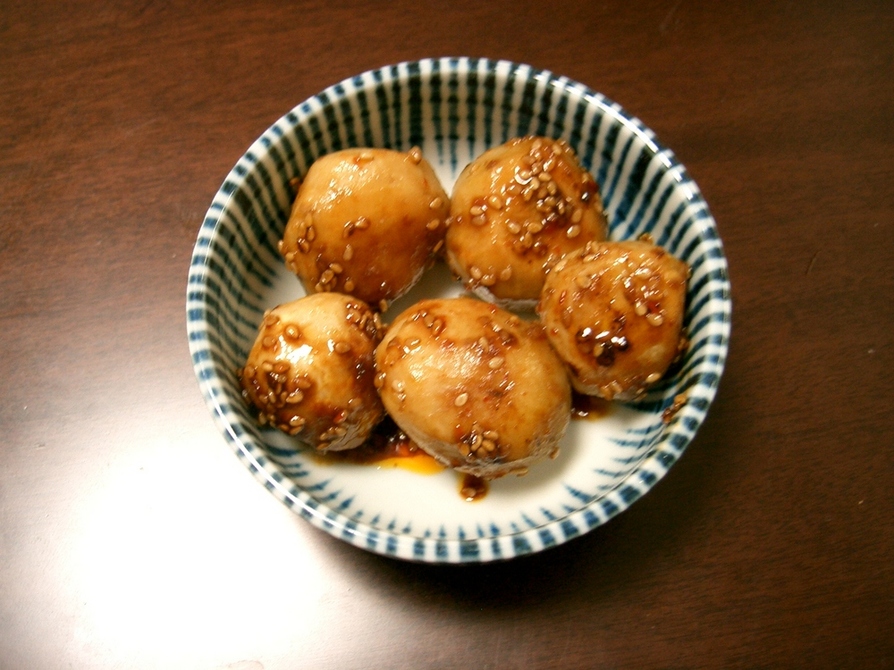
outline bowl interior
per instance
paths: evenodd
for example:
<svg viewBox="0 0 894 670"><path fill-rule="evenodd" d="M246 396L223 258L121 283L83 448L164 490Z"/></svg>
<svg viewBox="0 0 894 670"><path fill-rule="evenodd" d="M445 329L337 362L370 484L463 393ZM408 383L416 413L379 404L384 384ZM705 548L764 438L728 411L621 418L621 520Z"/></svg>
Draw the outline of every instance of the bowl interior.
<svg viewBox="0 0 894 670"><path fill-rule="evenodd" d="M604 97L566 78L509 62L456 58L405 63L362 74L327 89L287 113L256 140L227 177L208 210L195 247L188 283L187 318L190 346L200 387L219 427L242 460L273 494L315 525L359 547L400 558L436 562L487 561L531 553L575 537L615 516L653 486L679 457L696 432L715 393L725 361L730 325L730 301L725 259L714 221L698 190L670 150L661 146L647 128ZM287 221L292 195L288 180L303 175L317 157L345 147L368 146L407 150L418 145L449 191L461 169L481 152L511 138L532 133L566 140L596 179L609 217L611 239L631 239L645 233L691 267L686 323L691 346L679 371L636 404L618 405L602 421L573 421L558 459L533 469L527 477L498 480L481 504L461 501L454 472L425 476L401 470L321 464L274 431L259 428L241 399L235 370L243 364L265 309L305 294L297 280L286 271L276 248ZM437 267L385 314L385 320L422 296L460 294L445 267ZM679 396L687 400L669 422L662 416Z"/></svg>

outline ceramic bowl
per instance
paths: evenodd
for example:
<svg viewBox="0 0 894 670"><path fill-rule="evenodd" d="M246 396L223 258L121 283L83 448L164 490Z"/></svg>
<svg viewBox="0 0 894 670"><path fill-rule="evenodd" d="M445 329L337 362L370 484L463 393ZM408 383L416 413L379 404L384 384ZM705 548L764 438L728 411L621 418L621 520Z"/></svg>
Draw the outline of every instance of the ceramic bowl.
<svg viewBox="0 0 894 670"><path fill-rule="evenodd" d="M487 562L531 554L576 538L619 514L650 490L681 456L701 424L714 397L727 354L731 309L726 260L714 221L698 189L674 154L658 142L654 133L612 101L581 84L526 65L481 59L447 58L403 63L359 74L322 91L285 114L249 147L227 176L213 200L199 232L190 267L187 290L188 339L197 378L208 407L227 442L258 480L277 498L315 526L357 547L400 559L440 563ZM460 170L480 153L511 138L530 134L565 139L597 180L609 220L611 239L633 239L645 233L691 267L686 323L691 345L680 368L636 403L617 404L600 420L573 420L556 459L534 466L527 476L497 479L483 499L469 503L459 495L459 478L452 470L423 475L401 468L323 462L275 431L259 427L241 398L236 370L243 364L265 309L305 294L298 281L286 270L277 250L290 209L290 179L302 176L317 157L352 145L404 149L419 146L449 192ZM421 297L459 295L462 289L443 266L437 266L385 315L385 319ZM676 399L685 401L676 413L669 411Z"/></svg>

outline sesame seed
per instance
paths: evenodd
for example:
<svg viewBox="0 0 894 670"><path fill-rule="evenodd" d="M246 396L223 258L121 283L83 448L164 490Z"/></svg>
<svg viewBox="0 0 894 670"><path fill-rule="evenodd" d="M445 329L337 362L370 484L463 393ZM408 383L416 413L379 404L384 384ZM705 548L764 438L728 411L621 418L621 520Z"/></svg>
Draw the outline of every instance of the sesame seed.
<svg viewBox="0 0 894 670"><path fill-rule="evenodd" d="M460 393L456 398L454 402L455 406L460 407L464 406L468 401L469 397L468 393Z"/></svg>
<svg viewBox="0 0 894 670"><path fill-rule="evenodd" d="M653 312L646 315L647 321L653 326L659 326L663 324L664 318L662 314Z"/></svg>
<svg viewBox="0 0 894 670"><path fill-rule="evenodd" d="M365 150L360 153L358 157L360 161L368 162L373 160L374 156L371 151Z"/></svg>
<svg viewBox="0 0 894 670"><path fill-rule="evenodd" d="M329 267L332 271L332 272L336 274L340 274L342 273L344 269L342 265L338 263L331 263Z"/></svg>
<svg viewBox="0 0 894 670"><path fill-rule="evenodd" d="M497 196L491 195L488 199L488 204L492 207L497 210L503 210L503 204Z"/></svg>
<svg viewBox="0 0 894 670"><path fill-rule="evenodd" d="M436 230L439 226L441 222L437 219L432 219L434 220L429 221L426 225L427 230L432 231Z"/></svg>
<svg viewBox="0 0 894 670"><path fill-rule="evenodd" d="M355 287L355 284L353 280L349 279L345 279L344 284L344 290L349 293L353 291Z"/></svg>
<svg viewBox="0 0 894 670"><path fill-rule="evenodd" d="M504 362L504 358L498 356L491 359L488 363L488 367L493 370L499 369L503 366Z"/></svg>
<svg viewBox="0 0 894 670"><path fill-rule="evenodd" d="M443 206L443 201L441 197L437 196L439 197L436 197L430 202L429 207L432 209L438 209Z"/></svg>
<svg viewBox="0 0 894 670"><path fill-rule="evenodd" d="M413 146L408 153L410 158L415 164L419 164L423 157L420 148L417 146Z"/></svg>
<svg viewBox="0 0 894 670"><path fill-rule="evenodd" d="M306 239L311 242L315 239L316 235L316 231L314 227L315 226L310 226L307 228L306 235Z"/></svg>
<svg viewBox="0 0 894 670"><path fill-rule="evenodd" d="M510 232L514 234L518 234L521 230L521 225L514 221L510 221L507 225Z"/></svg>
<svg viewBox="0 0 894 670"><path fill-rule="evenodd" d="M583 214L583 210L577 207L573 212L571 216L571 221L574 223L578 223L582 220Z"/></svg>
<svg viewBox="0 0 894 670"><path fill-rule="evenodd" d="M591 276L584 274L580 274L575 277L575 282L578 287L583 288L589 288L591 281Z"/></svg>
<svg viewBox="0 0 894 670"><path fill-rule="evenodd" d="M343 341L339 341L334 344L334 351L340 354L344 354L350 352L351 348L349 344Z"/></svg>
<svg viewBox="0 0 894 670"><path fill-rule="evenodd" d="M507 281L511 278L512 274L512 267L510 266L505 267L500 273L499 278L503 281Z"/></svg>
<svg viewBox="0 0 894 670"><path fill-rule="evenodd" d="M644 316L648 313L648 308L646 304L640 300L635 303L635 313L639 316Z"/></svg>
<svg viewBox="0 0 894 670"><path fill-rule="evenodd" d="M486 218L482 213L481 215L473 216L471 219L471 223L476 226L483 226L486 222Z"/></svg>
<svg viewBox="0 0 894 670"><path fill-rule="evenodd" d="M354 250L351 244L347 244L344 249L343 254L343 261L350 261L353 257Z"/></svg>
<svg viewBox="0 0 894 670"><path fill-rule="evenodd" d="M475 205L471 207L469 211L472 216L478 216L484 213L484 208L478 205Z"/></svg>
<svg viewBox="0 0 894 670"><path fill-rule="evenodd" d="M573 239L579 236L581 232L581 227L578 225L572 225L567 229L566 234L569 239Z"/></svg>
<svg viewBox="0 0 894 670"><path fill-rule="evenodd" d="M360 216L354 224L355 227L360 230L364 230L368 228L370 224L370 222L368 218L364 216Z"/></svg>
<svg viewBox="0 0 894 670"><path fill-rule="evenodd" d="M653 372L648 375L645 380L646 384L652 384L656 382L660 379L661 375L657 372Z"/></svg>
<svg viewBox="0 0 894 670"><path fill-rule="evenodd" d="M477 281L481 279L484 273L480 268L476 266L472 266L469 271L472 278Z"/></svg>

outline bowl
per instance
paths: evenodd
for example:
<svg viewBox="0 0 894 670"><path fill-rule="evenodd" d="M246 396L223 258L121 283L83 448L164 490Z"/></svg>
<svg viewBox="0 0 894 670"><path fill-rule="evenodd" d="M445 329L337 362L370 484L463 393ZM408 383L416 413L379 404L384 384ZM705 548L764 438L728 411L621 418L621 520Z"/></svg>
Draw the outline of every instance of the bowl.
<svg viewBox="0 0 894 670"><path fill-rule="evenodd" d="M715 223L697 187L671 151L660 144L653 132L615 103L581 84L523 64L472 58L444 58L406 62L362 73L332 86L291 109L256 140L234 166L215 195L199 231L189 270L186 309L189 346L201 393L223 436L246 466L274 496L319 529L360 548L395 558L432 563L471 563L503 560L538 552L582 535L619 514L650 490L681 457L705 417L720 381L728 349L731 309L726 260ZM323 461L275 431L260 427L242 400L236 372L245 359L265 310L305 294L298 280L287 271L277 251L294 196L289 181L304 174L316 157L351 146L386 147L404 151L418 145L448 191L464 166L489 147L529 133L566 140L597 180L610 224L609 239L633 239L645 234L691 266L685 322L691 344L680 367L635 403L615 404L598 420L573 420L556 459L534 466L527 476L496 479L483 499L470 503L460 496L458 474L448 470L426 475L400 468ZM462 288L440 264L383 316L385 320L421 297L459 295Z"/></svg>

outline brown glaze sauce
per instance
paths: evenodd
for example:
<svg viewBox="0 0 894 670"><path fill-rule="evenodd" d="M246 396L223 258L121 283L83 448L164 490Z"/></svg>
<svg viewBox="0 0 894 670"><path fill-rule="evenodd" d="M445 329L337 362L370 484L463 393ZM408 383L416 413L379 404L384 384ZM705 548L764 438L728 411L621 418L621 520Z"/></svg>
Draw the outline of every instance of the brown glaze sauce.
<svg viewBox="0 0 894 670"><path fill-rule="evenodd" d="M584 419L594 421L605 417L610 413L612 406L612 402L604 399L593 396L588 396L574 391L572 398L572 406L571 415L572 419Z"/></svg>
<svg viewBox="0 0 894 670"><path fill-rule="evenodd" d="M470 502L474 502L479 501L485 497L489 490L489 485L488 481L473 475L464 473L460 481L459 492L465 501Z"/></svg>
<svg viewBox="0 0 894 670"><path fill-rule="evenodd" d="M313 457L318 463L325 464L344 463L358 465L373 465L377 467L398 467L421 474L436 474L447 468L425 452L400 430L389 416L378 426L365 444L357 448L344 451L325 453L314 453ZM574 393L572 399L572 419L598 420L604 417L611 411L612 402L600 398ZM458 489L460 495L466 502L476 502L485 498L489 490L489 481L467 473L461 476Z"/></svg>
<svg viewBox="0 0 894 670"><path fill-rule="evenodd" d="M345 463L359 465L373 465L377 467L398 467L421 474L435 474L442 471L446 468L425 452L400 430L392 420L386 417L373 432L368 441L359 447L343 451L314 454L314 459L321 464Z"/></svg>

